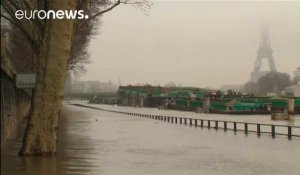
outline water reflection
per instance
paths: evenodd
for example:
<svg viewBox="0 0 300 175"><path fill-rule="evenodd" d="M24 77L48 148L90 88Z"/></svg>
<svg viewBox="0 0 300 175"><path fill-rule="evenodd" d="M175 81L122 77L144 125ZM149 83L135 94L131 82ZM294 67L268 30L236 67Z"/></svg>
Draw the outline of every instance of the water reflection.
<svg viewBox="0 0 300 175"><path fill-rule="evenodd" d="M299 148L300 140L296 139L289 141L285 137L273 139L269 136L262 136L259 138L254 134L249 134L246 138L243 133L239 133L235 134L229 131L226 133L221 130L194 128L177 125L173 125L158 121L105 112L72 106L65 106L64 114L61 118L59 129L59 133L58 152L56 157L31 157L21 158L16 155L21 145L21 134L15 139L9 141L2 150L1 174L10 175L67 175L71 174L90 175L109 174L113 175L124 174L132 175L151 174L200 174L256 174L296 174L299 172L300 156ZM120 108L122 109L165 114L166 111L161 111L148 109L128 108ZM178 114L175 110L172 114Z"/></svg>

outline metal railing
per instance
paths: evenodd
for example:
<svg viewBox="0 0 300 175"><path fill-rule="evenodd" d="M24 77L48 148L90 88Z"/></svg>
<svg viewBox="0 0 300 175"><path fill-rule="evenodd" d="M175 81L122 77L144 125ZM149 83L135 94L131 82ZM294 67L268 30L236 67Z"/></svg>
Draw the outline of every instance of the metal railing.
<svg viewBox="0 0 300 175"><path fill-rule="evenodd" d="M261 136L261 134L270 134L274 139L276 135L280 135L285 136L290 140L294 137L300 137L299 134L293 134L293 130L298 130L300 134L300 127L300 126L281 125L275 124L268 124L260 123L246 122L228 121L224 120L204 119L169 116L154 115L137 113L117 111L98 108L84 105L80 105L76 104L76 106L80 106L104 111L117 113L146 118L157 120L170 123L177 124L188 125L192 127L199 127L211 129L217 129L215 130L223 129L224 131L231 130L235 132L244 132L245 134L252 133L257 133L257 136ZM280 128L282 132L275 132Z"/></svg>
<svg viewBox="0 0 300 175"><path fill-rule="evenodd" d="M291 137L300 137L300 135L296 134L293 134L292 130L297 129L300 131L300 126L281 125L275 124L254 123L250 122L240 122L232 121L220 120L202 119L188 118L184 117L164 116L153 115L134 113L125 113L125 114L159 120L170 123L181 124L188 125L196 127L205 127L211 129L223 129L224 131L231 130L235 132L242 131L246 134L251 133L249 132L255 133L259 136L261 136L261 134L270 134L274 139L276 135L280 135L287 136L289 140L293 138ZM276 132L278 128L286 128L285 133L281 132ZM264 128L263 130L262 127L267 127L268 129ZM249 127L252 126L251 128ZM255 129L252 128L254 127Z"/></svg>

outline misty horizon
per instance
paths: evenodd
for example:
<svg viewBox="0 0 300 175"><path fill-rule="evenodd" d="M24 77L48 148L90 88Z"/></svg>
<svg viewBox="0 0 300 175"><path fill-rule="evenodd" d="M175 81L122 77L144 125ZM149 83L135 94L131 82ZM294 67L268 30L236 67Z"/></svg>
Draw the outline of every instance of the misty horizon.
<svg viewBox="0 0 300 175"><path fill-rule="evenodd" d="M139 84L163 85L172 81L183 86L189 86L218 88L225 84L243 84L250 80L250 75L253 69L260 40L261 24L268 22L270 30L270 37L275 63L279 72L284 72L292 75L293 71L299 66L300 26L297 22L300 18L300 2L197 2L193 1L185 2L165 1L167 2L154 2L150 10L145 13L131 6L118 6L118 12L112 11L103 16L98 35L94 36L89 49L91 63L87 66L87 73L81 76L80 80L98 80L105 83L110 80L116 85L121 78L122 85ZM267 63L263 62L263 69L268 70Z"/></svg>

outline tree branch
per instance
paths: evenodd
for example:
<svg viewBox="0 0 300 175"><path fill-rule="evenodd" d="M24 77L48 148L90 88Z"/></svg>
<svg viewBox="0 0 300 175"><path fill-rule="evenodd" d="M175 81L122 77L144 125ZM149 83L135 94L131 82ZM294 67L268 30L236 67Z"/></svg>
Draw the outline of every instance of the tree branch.
<svg viewBox="0 0 300 175"><path fill-rule="evenodd" d="M103 14L109 11L110 11L116 7L121 4L121 0L118 0L117 2L108 8L102 11L101 11L90 17L89 18L89 19L84 20L77 26L79 27L83 25L85 23Z"/></svg>
<svg viewBox="0 0 300 175"><path fill-rule="evenodd" d="M0 15L2 19L3 18L7 20L12 24L21 30L25 36L28 40L28 41L33 42L34 40L33 39L22 26L14 21L8 17L2 14Z"/></svg>

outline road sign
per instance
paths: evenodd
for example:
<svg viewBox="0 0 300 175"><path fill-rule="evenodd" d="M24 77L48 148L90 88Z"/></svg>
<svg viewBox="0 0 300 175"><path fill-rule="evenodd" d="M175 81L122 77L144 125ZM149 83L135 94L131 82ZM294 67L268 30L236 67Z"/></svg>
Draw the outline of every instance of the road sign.
<svg viewBox="0 0 300 175"><path fill-rule="evenodd" d="M36 74L16 74L15 79L15 86L18 88L34 88L35 86L36 78Z"/></svg>

